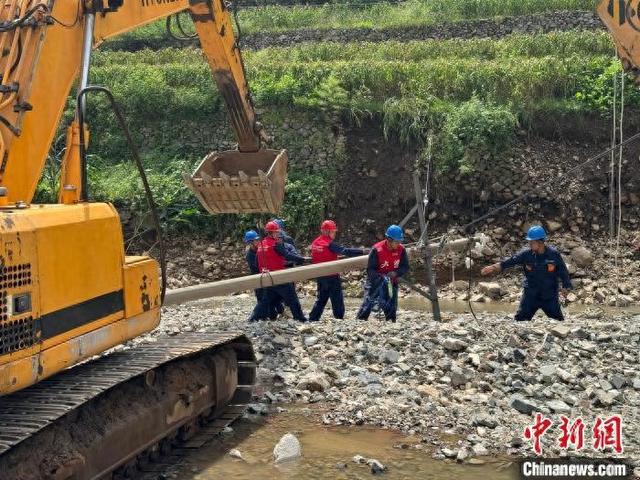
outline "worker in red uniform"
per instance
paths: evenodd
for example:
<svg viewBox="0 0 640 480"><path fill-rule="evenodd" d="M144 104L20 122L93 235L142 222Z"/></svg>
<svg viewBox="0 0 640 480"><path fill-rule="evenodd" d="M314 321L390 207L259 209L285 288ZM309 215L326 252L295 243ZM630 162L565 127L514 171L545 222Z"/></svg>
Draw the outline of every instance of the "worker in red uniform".
<svg viewBox="0 0 640 480"><path fill-rule="evenodd" d="M325 220L321 226L321 235L314 240L311 245L311 258L313 264L328 262L337 260L339 256L353 257L366 254L363 249L345 247L335 242L337 231L337 226L335 222L331 220ZM334 318L339 319L344 319L345 309L341 278L339 274L330 276L317 278L317 297L309 316L309 321L318 321L320 318L329 299L330 299Z"/></svg>
<svg viewBox="0 0 640 480"><path fill-rule="evenodd" d="M258 266L261 273L265 274L285 269L287 260L299 266L309 260L286 249L280 235L280 227L276 222L270 221L265 225L266 237L260 241L257 253ZM266 293L259 302L257 315L261 318L266 318L270 310L270 306L277 297L281 297L285 304L290 309L294 319L299 321L306 322L307 320L303 312L293 283L286 283L288 284L277 285L265 288Z"/></svg>
<svg viewBox="0 0 640 480"><path fill-rule="evenodd" d="M397 225L391 225L386 232L386 239L374 245L369 255L367 270L367 280L365 286L365 297L357 315L358 319L367 320L374 307L379 306L383 312L386 320L395 322L396 318L398 295L398 286L399 278L405 275L409 269L408 254L401 243L404 239L403 229Z"/></svg>

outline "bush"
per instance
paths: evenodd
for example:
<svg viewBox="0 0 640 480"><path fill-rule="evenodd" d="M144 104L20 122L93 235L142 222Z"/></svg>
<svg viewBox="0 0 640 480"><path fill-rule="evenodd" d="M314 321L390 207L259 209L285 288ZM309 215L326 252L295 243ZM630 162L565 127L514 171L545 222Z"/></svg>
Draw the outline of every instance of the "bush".
<svg viewBox="0 0 640 480"><path fill-rule="evenodd" d="M442 130L436 140L436 145L434 149L434 157L437 167L441 169L455 169L463 173L467 173L479 167L482 162L504 153L511 145L514 139L517 125L517 117L506 107L482 103L478 98L474 98L451 110L447 115Z"/></svg>
<svg viewBox="0 0 640 480"><path fill-rule="evenodd" d="M289 176L285 191L285 203L283 207L283 215L291 226L291 230L295 237L308 238L309 232L316 232L325 216L327 203L333 198L333 190L331 186L331 180L333 176L326 173L320 174L307 174L292 172Z"/></svg>

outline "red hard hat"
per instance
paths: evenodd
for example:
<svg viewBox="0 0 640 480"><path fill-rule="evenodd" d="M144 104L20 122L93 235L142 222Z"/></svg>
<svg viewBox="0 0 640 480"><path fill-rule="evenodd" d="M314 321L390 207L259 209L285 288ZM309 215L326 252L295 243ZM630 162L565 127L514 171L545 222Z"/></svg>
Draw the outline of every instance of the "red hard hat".
<svg viewBox="0 0 640 480"><path fill-rule="evenodd" d="M321 230L324 231L337 231L337 227L336 223L332 220L324 220L321 226Z"/></svg>
<svg viewBox="0 0 640 480"><path fill-rule="evenodd" d="M268 232L279 232L280 230L280 228L278 224L274 221L269 221L265 226L265 231Z"/></svg>

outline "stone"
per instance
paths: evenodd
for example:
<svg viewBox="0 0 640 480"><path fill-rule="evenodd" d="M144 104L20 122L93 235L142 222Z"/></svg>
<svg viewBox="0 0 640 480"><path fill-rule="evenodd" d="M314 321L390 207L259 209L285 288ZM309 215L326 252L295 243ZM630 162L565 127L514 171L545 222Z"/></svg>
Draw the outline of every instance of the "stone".
<svg viewBox="0 0 640 480"><path fill-rule="evenodd" d="M273 342L274 346L281 347L281 348L285 347L289 347L291 344L289 338L284 337L280 335L276 335L273 339L272 343Z"/></svg>
<svg viewBox="0 0 640 480"><path fill-rule="evenodd" d="M242 460L244 460L244 459L240 451L236 449L233 449L229 451L228 454L230 457Z"/></svg>
<svg viewBox="0 0 640 480"><path fill-rule="evenodd" d="M511 398L509 405L513 408L521 413L526 414L530 414L537 410L538 406L532 401L521 396L517 395Z"/></svg>
<svg viewBox="0 0 640 480"><path fill-rule="evenodd" d="M470 458L467 463L470 465L477 465L477 466L481 465L485 465L486 463L484 460L475 458Z"/></svg>
<svg viewBox="0 0 640 480"><path fill-rule="evenodd" d="M610 383L615 389L620 390L626 385L627 385L627 379L621 376L622 375L614 374L609 380Z"/></svg>
<svg viewBox="0 0 640 480"><path fill-rule="evenodd" d="M339 470L346 470L347 468L347 464L343 462L339 462L336 464L336 468Z"/></svg>
<svg viewBox="0 0 640 480"><path fill-rule="evenodd" d="M450 351L457 352L463 351L467 349L468 345L467 343L461 340L451 337L447 337L442 343L443 348Z"/></svg>
<svg viewBox="0 0 640 480"><path fill-rule="evenodd" d="M516 347L513 351L513 359L515 363L522 363L526 360L527 352L521 349L517 348Z"/></svg>
<svg viewBox="0 0 640 480"><path fill-rule="evenodd" d="M248 407L248 412L253 414L266 415L268 414L268 408L266 405L262 404L250 404Z"/></svg>
<svg viewBox="0 0 640 480"><path fill-rule="evenodd" d="M416 391L423 397L432 397L436 398L440 396L440 394L436 387L434 387L430 385L418 385L420 386L416 387Z"/></svg>
<svg viewBox="0 0 640 480"><path fill-rule="evenodd" d="M316 336L309 336L304 338L304 342L305 346L309 347L313 346L317 344L319 340L318 339Z"/></svg>
<svg viewBox="0 0 640 480"><path fill-rule="evenodd" d="M594 405L597 406L608 407L612 406L615 402L615 397L611 394L599 388L595 393Z"/></svg>
<svg viewBox="0 0 640 480"><path fill-rule="evenodd" d="M365 464L367 463L367 459L364 457L360 455L355 455L352 459L353 462L359 464Z"/></svg>
<svg viewBox="0 0 640 480"><path fill-rule="evenodd" d="M486 302L486 297L482 294L476 294L471 297L470 301L474 303L482 303Z"/></svg>
<svg viewBox="0 0 640 480"><path fill-rule="evenodd" d="M570 333L571 333L571 329L569 327L562 325L555 325L550 331L551 334L557 337L562 339L567 338Z"/></svg>
<svg viewBox="0 0 640 480"><path fill-rule="evenodd" d="M459 453L455 450L447 448L443 448L442 447L441 452L446 458L456 458L458 454Z"/></svg>
<svg viewBox="0 0 640 480"><path fill-rule="evenodd" d="M468 290L468 282L464 280L456 280L458 281L451 282L450 285L453 290L456 291L460 292Z"/></svg>
<svg viewBox="0 0 640 480"><path fill-rule="evenodd" d="M502 290L500 284L496 282L480 282L478 285L479 290L485 295L495 300L499 300L502 295Z"/></svg>
<svg viewBox="0 0 640 480"><path fill-rule="evenodd" d="M571 251L571 256L573 260L577 266L582 268L591 266L593 264L594 258L592 251L586 248L581 246L576 248Z"/></svg>
<svg viewBox="0 0 640 480"><path fill-rule="evenodd" d="M404 374L409 373L412 369L412 367L404 363L398 363L397 366Z"/></svg>
<svg viewBox="0 0 640 480"><path fill-rule="evenodd" d="M302 456L302 448L300 443L296 436L290 433L286 433L276 445L273 452L275 460L275 463L281 463L298 459Z"/></svg>
<svg viewBox="0 0 640 480"><path fill-rule="evenodd" d="M475 415L472 419L472 426L483 426L492 429L496 428L498 424L494 416L488 414L482 413Z"/></svg>
<svg viewBox="0 0 640 480"><path fill-rule="evenodd" d="M460 368L461 367L453 366L449 374L451 380L451 384L455 387L456 386L461 386L465 385L470 381L470 377L467 375L466 371Z"/></svg>
<svg viewBox="0 0 640 480"><path fill-rule="evenodd" d="M544 365L539 368L539 372L542 377L542 382L545 383L552 383L556 375L557 370L555 366L553 365Z"/></svg>
<svg viewBox="0 0 640 480"><path fill-rule="evenodd" d="M378 358L381 363L393 364L398 362L400 355L396 350L391 349L389 350L385 350L380 354Z"/></svg>
<svg viewBox="0 0 640 480"><path fill-rule="evenodd" d="M370 385L373 384L381 384L382 379L380 375L373 373L365 373L358 376L358 381L364 386Z"/></svg>
<svg viewBox="0 0 640 480"><path fill-rule="evenodd" d="M633 388L636 390L640 390L640 378L637 378L633 380Z"/></svg>
<svg viewBox="0 0 640 480"><path fill-rule="evenodd" d="M477 457L489 455L489 452L485 446L481 444L475 444L477 445L473 445L472 449L473 455Z"/></svg>
<svg viewBox="0 0 640 480"><path fill-rule="evenodd" d="M571 407L563 401L559 400L554 400L547 402L547 406L552 412L561 414L570 413L571 413Z"/></svg>
<svg viewBox="0 0 640 480"><path fill-rule="evenodd" d="M322 373L309 373L300 379L296 388L300 390L307 390L313 392L323 392L330 388L330 383L329 379L327 375Z"/></svg>
<svg viewBox="0 0 640 480"><path fill-rule="evenodd" d="M386 471L386 468L382 463L375 459L368 459L367 463L371 469L371 473L375 475L383 473Z"/></svg>
<svg viewBox="0 0 640 480"><path fill-rule="evenodd" d="M561 229L562 227L562 223L553 220L549 220L546 222L548 230L552 233L557 231Z"/></svg>
<svg viewBox="0 0 640 480"><path fill-rule="evenodd" d="M458 452L456 459L457 462L462 463L469 458L469 451L465 448L461 448Z"/></svg>

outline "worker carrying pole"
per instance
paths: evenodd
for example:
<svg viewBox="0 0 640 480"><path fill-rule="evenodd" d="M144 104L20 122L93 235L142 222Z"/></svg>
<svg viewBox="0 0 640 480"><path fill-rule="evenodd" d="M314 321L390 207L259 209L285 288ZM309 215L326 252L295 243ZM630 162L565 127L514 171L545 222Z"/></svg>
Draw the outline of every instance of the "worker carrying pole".
<svg viewBox="0 0 640 480"><path fill-rule="evenodd" d="M260 241L257 252L258 265L260 272L266 276L273 272L286 269L286 261L301 265L311 260L286 250L282 240L280 226L274 221L270 221L265 225L266 237ZM290 309L294 319L303 322L307 321L302 310L293 282L284 284L267 287L258 304L255 318L268 318L272 303L281 298Z"/></svg>
<svg viewBox="0 0 640 480"><path fill-rule="evenodd" d="M337 224L332 220L325 220L321 226L321 235L314 240L311 245L311 256L313 264L323 263L337 260L339 256L352 257L365 255L366 253L363 249L357 248L348 248L338 244L335 240L337 233ZM345 309L342 285L342 280L339 274L317 278L317 294L315 302L309 316L309 321L318 321L320 318L329 299L330 299L334 318L339 319L344 319Z"/></svg>
<svg viewBox="0 0 640 480"><path fill-rule="evenodd" d="M386 320L395 322L398 302L398 288L399 278L405 275L409 269L409 264L407 252L401 242L405 240L402 228L397 225L390 225L385 233L386 239L379 242L374 245L369 255L367 267L367 279L365 285L365 296L357 315L357 319L367 320L372 310L377 306L383 311Z"/></svg>
<svg viewBox="0 0 640 480"><path fill-rule="evenodd" d="M542 226L536 225L529 229L526 239L529 243L529 248L523 250L510 258L482 269L481 275L486 276L492 275L517 266L521 266L525 277L523 286L524 290L518 310L515 316L515 321L530 321L539 308L549 317L557 320L564 320L560 302L560 294L564 297L566 291L572 288L571 282L567 268L560 253L553 247L546 245L547 234ZM562 288L559 292L559 282L563 283Z"/></svg>

